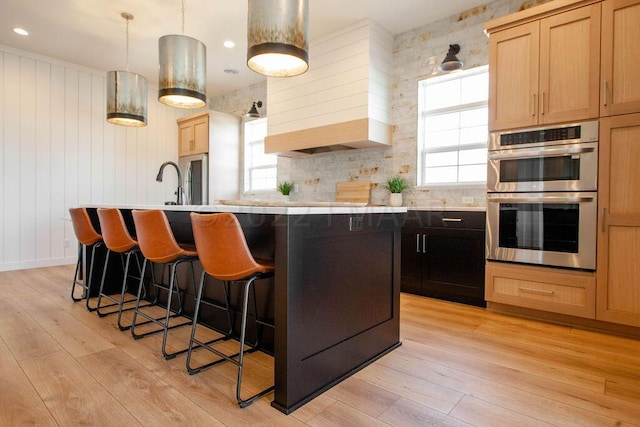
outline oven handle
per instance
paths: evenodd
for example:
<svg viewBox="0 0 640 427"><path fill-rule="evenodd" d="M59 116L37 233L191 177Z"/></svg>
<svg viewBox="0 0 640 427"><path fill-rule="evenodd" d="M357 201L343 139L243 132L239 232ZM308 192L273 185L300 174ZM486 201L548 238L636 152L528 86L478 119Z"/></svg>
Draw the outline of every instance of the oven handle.
<svg viewBox="0 0 640 427"><path fill-rule="evenodd" d="M518 149L516 153L512 151L506 152L502 151L494 152L490 152L487 157L491 160L508 159L539 157L549 157L561 155L571 155L594 152L596 147L571 147L569 148L555 148L533 149Z"/></svg>
<svg viewBox="0 0 640 427"><path fill-rule="evenodd" d="M591 202L595 200L595 196L549 196L545 195L540 197L488 197L487 201L491 203L496 203L500 202L505 203L538 203L542 202L565 203L572 203Z"/></svg>

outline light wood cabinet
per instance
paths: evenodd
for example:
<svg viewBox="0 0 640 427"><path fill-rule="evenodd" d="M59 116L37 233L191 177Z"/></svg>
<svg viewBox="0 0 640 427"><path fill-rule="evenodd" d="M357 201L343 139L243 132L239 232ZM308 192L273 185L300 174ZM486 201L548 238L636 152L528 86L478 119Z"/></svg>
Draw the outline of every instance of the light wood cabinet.
<svg viewBox="0 0 640 427"><path fill-rule="evenodd" d="M598 255L597 270L598 276L597 319L617 323L640 327L640 198L637 193L640 186L640 113L601 118L600 131L599 178L600 182L598 197L600 212L598 220Z"/></svg>
<svg viewBox="0 0 640 427"><path fill-rule="evenodd" d="M490 32L489 51L490 82L489 87L489 130L506 129L597 118L599 113L600 37L601 7L599 2L494 31L489 25L486 30Z"/></svg>
<svg viewBox="0 0 640 427"><path fill-rule="evenodd" d="M602 5L602 59L601 64L602 86L602 99L600 111L601 116L631 113L640 111L640 79L638 75L640 68L640 0L605 0Z"/></svg>
<svg viewBox="0 0 640 427"><path fill-rule="evenodd" d="M179 157L205 153L209 153L209 112L204 112L196 115L185 117L177 120L179 129Z"/></svg>
<svg viewBox="0 0 640 427"><path fill-rule="evenodd" d="M595 315L596 281L595 273L560 269L491 262L487 262L485 272L485 296L487 301L575 316L593 319Z"/></svg>

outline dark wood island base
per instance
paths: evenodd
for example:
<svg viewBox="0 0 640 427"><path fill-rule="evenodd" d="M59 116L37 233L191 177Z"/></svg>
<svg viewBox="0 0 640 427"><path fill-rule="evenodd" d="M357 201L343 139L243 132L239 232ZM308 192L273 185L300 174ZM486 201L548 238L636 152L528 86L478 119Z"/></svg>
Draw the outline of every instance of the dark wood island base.
<svg viewBox="0 0 640 427"><path fill-rule="evenodd" d="M399 346L400 248L400 229L405 209L380 207L344 208L258 207L214 205L210 206L121 206L125 219L130 217L130 209L165 209L177 240L187 243L193 242L189 216L190 212L233 212L240 220L250 248L255 255L275 259L276 273L273 279L261 287L258 298L266 300L265 315L272 316L275 324L274 337L265 337L267 352L273 351L274 360L275 394L271 405L287 415L341 381ZM193 307L192 295L186 305L187 312ZM215 326L216 318L212 317L206 320ZM98 207L89 205L89 211Z"/></svg>

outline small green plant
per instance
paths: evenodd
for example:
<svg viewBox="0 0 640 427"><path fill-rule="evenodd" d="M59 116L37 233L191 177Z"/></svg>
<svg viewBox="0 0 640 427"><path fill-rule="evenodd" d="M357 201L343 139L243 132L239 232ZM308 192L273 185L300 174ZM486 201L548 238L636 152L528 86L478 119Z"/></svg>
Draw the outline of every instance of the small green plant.
<svg viewBox="0 0 640 427"><path fill-rule="evenodd" d="M277 189L282 195L288 196L293 191L294 187L294 183L285 181L278 184Z"/></svg>
<svg viewBox="0 0 640 427"><path fill-rule="evenodd" d="M388 179L385 187L392 193L402 193L403 190L410 188L410 186L405 179L399 176L395 176Z"/></svg>

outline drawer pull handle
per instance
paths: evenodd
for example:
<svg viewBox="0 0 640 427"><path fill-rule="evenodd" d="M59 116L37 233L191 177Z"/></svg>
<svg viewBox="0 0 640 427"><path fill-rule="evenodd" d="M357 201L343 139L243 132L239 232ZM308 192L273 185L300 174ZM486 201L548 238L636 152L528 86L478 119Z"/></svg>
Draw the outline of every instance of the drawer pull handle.
<svg viewBox="0 0 640 427"><path fill-rule="evenodd" d="M462 218L453 218L443 217L442 220L442 222L462 222Z"/></svg>
<svg viewBox="0 0 640 427"><path fill-rule="evenodd" d="M553 295L554 293L554 291L538 289L533 288L519 287L519 290L523 292L527 292L531 293L547 295Z"/></svg>
<svg viewBox="0 0 640 427"><path fill-rule="evenodd" d="M421 252L420 247L420 234L416 234L416 252L419 253Z"/></svg>
<svg viewBox="0 0 640 427"><path fill-rule="evenodd" d="M426 251L426 239L427 235L425 234L423 234L422 237L422 253L424 254L428 253Z"/></svg>

